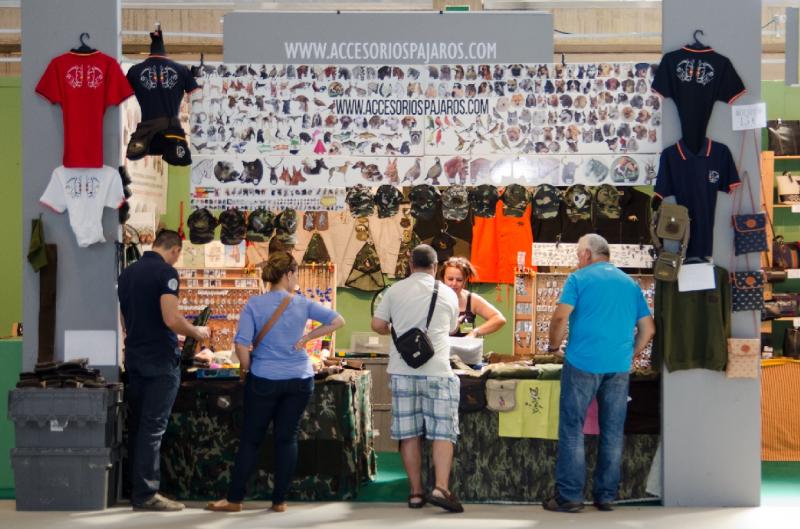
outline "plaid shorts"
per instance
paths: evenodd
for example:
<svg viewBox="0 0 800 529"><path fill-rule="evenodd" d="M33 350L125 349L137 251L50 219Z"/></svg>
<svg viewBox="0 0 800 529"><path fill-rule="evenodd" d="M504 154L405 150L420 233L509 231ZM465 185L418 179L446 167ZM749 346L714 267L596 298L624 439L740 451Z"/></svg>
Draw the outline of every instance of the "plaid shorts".
<svg viewBox="0 0 800 529"><path fill-rule="evenodd" d="M460 382L458 378L403 375L391 375L392 415L391 435L392 439L404 439L422 436L430 440L445 440L455 443L459 432L458 408L460 395Z"/></svg>

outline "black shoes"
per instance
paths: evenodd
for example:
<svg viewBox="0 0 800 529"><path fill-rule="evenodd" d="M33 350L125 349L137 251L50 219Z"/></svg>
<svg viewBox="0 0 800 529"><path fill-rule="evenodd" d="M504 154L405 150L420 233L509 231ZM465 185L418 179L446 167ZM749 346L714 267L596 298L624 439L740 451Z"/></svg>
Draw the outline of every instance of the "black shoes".
<svg viewBox="0 0 800 529"><path fill-rule="evenodd" d="M559 502L556 497L552 497L541 504L545 510L557 512L576 513L580 512L584 507L583 503L563 502Z"/></svg>
<svg viewBox="0 0 800 529"><path fill-rule="evenodd" d="M596 509L603 512L609 512L614 510L614 509L611 503L602 503L595 501L593 504Z"/></svg>

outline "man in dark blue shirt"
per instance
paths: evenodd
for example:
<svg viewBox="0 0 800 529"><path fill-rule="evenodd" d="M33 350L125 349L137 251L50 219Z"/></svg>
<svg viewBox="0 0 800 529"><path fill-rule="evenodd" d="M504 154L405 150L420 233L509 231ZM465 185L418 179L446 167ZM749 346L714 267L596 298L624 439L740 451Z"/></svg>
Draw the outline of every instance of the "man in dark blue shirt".
<svg viewBox="0 0 800 529"><path fill-rule="evenodd" d="M202 340L209 338L207 327L196 327L187 322L178 309L179 276L173 266L182 251L182 238L173 230L163 230L156 237L152 251L145 252L141 259L124 270L119 279L118 292L125 333L125 367L128 375L127 398L129 406L129 445L132 484L131 501L134 510L174 511L184 509L183 504L169 500L158 493L160 481L160 445L180 383L180 354L178 350L176 333Z"/></svg>
<svg viewBox="0 0 800 529"><path fill-rule="evenodd" d="M713 233L717 195L718 191L729 193L741 184L735 164L728 147L707 138L699 151L693 152L682 140L662 151L656 183L654 189L656 197L663 198L674 196L678 204L687 207L691 221L690 234L686 257L706 258L713 254Z"/></svg>

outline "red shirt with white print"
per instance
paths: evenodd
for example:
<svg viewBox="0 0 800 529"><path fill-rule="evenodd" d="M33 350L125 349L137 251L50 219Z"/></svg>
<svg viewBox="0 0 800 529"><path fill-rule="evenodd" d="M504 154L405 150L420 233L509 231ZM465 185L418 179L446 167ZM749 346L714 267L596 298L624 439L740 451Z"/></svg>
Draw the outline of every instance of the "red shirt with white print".
<svg viewBox="0 0 800 529"><path fill-rule="evenodd" d="M133 91L119 65L115 59L98 51L87 53L68 52L55 58L51 61L36 88L36 92L55 104L61 104L63 114L64 144L63 166L70 168L98 168L103 166L103 118L105 110L108 106L117 105L132 95Z"/></svg>

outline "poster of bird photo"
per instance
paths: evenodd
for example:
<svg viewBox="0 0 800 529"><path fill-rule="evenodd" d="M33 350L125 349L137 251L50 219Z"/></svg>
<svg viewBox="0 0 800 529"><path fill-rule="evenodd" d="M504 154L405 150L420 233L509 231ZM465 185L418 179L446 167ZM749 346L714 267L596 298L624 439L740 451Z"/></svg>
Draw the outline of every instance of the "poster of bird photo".
<svg viewBox="0 0 800 529"><path fill-rule="evenodd" d="M190 127L194 162L192 186L315 188L392 184L472 185L520 183L527 186L548 183L556 185L612 183L618 185L640 185L652 182L661 146L661 100L650 88L655 66L648 63L606 63L596 64L433 65L423 66L206 65L199 83L202 89L192 93Z"/></svg>

